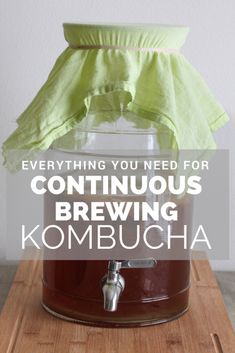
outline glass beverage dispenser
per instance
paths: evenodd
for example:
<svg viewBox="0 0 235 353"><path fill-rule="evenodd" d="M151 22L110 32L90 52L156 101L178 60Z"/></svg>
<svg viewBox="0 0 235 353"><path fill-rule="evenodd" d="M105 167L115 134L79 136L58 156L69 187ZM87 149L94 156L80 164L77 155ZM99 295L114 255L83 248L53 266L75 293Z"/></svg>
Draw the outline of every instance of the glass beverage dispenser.
<svg viewBox="0 0 235 353"><path fill-rule="evenodd" d="M69 320L103 326L140 326L163 322L177 317L184 313L188 308L190 264L188 260L161 260L156 262L155 259L143 258L136 260L130 251L130 257L122 261L118 260L45 260L43 268L43 305L45 309L56 316ZM76 153L82 159L100 160L117 159L117 152L119 160L127 160L126 151L131 156L131 160L141 159L140 153L153 152L159 151L156 125L150 122L148 128L146 122L142 128L137 115L126 111L121 112L112 104L112 111L90 112L86 119L64 137L55 141L50 152L49 160L67 160L72 153ZM147 200L152 196L147 193L143 195L104 195L98 191L96 195L91 195L88 190L85 195L73 195L72 200L85 202L96 201L137 201ZM183 197L179 205L180 219L191 225L191 202L189 198ZM52 207L45 197L45 226L54 223ZM125 222L125 231L132 235L135 231L135 224L131 216ZM86 125L91 119L93 127L100 114L105 121L92 129ZM171 139L171 131L161 129L161 136L166 141ZM174 222L173 234L179 234L180 225ZM79 220L75 228L83 228L84 221ZM71 197L63 196L63 201L71 201ZM140 225L146 228L150 221L148 220Z"/></svg>
<svg viewBox="0 0 235 353"><path fill-rule="evenodd" d="M111 158L118 152L120 158L125 157L126 150L131 151L132 157L141 157L141 151L177 151L185 149L205 150L216 148L212 133L229 119L222 108L215 100L200 75L186 60L180 51L188 32L185 27L155 25L102 25L64 24L65 37L69 45L58 59L45 84L33 101L18 120L19 127L2 146L7 168L13 170L19 169L21 160L38 151L50 150L52 158L67 159L74 153L82 159L87 157L96 159ZM138 259L126 258L122 260L45 260L43 267L43 306L48 312L65 319L100 326L143 326L168 321L180 316L189 308L190 264L189 260L163 260L144 258ZM192 220L191 200L183 196L178 207L181 216L189 226ZM45 224L50 223L51 211L45 197ZM14 149L21 150L21 156L13 157L9 152ZM75 196L80 200L91 200L93 196L87 194L82 196ZM112 198L98 193L95 197L101 200ZM126 195L131 200L136 200L133 195ZM175 222L175 233L179 225ZM146 200L148 195L143 196Z"/></svg>

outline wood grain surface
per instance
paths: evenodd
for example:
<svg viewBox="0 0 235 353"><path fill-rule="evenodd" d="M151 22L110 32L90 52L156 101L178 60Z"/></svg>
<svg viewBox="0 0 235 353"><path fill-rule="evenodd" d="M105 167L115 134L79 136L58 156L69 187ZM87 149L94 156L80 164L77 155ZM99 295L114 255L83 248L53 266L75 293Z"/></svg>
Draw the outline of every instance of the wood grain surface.
<svg viewBox="0 0 235 353"><path fill-rule="evenodd" d="M192 262L192 284L190 294L190 309L185 315L178 319L165 324L139 328L115 329L97 328L71 323L55 318L44 311L41 306L41 278L42 262L36 259L32 261L26 260L21 261L4 307L0 316L0 353L135 353L235 353L235 335L227 314L220 290L208 263L205 259Z"/></svg>

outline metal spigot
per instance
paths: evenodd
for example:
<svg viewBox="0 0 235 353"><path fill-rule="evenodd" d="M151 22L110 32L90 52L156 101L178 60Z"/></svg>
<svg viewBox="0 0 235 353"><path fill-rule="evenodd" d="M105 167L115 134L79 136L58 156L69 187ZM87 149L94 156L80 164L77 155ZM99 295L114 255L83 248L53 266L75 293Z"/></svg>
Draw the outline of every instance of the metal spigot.
<svg viewBox="0 0 235 353"><path fill-rule="evenodd" d="M102 278L101 282L104 299L104 310L112 312L116 311L118 306L119 298L125 287L125 281L123 277L119 272L123 268L127 269L130 268L151 268L155 266L157 262L154 258L147 258L145 259L137 259L133 260L117 261L113 260L108 262L108 273Z"/></svg>

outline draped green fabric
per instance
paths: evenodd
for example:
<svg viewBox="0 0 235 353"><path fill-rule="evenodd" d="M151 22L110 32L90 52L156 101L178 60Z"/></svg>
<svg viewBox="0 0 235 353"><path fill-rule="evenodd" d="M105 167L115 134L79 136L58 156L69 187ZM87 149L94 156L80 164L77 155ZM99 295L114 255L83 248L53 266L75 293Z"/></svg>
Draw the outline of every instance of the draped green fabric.
<svg viewBox="0 0 235 353"><path fill-rule="evenodd" d="M191 65L180 52L180 48L184 44L189 28L168 26L118 26L96 25L64 24L65 37L69 45L58 58L47 80L31 103L17 120L18 127L6 141L3 145L3 153L6 167L12 171L20 168L21 159L28 158L33 152L47 150L55 140L72 131L80 121L85 119L90 110L95 108L99 113L99 121L102 122L102 112L110 106L113 109L123 109L138 114L140 122L149 121L153 122L172 131L173 136L171 148L182 149L212 149L216 148L212 133L227 121L228 117L223 108L214 98L201 76ZM23 150L21 157L14 158L13 150ZM99 97L94 104L94 98ZM104 113L104 119L108 119Z"/></svg>

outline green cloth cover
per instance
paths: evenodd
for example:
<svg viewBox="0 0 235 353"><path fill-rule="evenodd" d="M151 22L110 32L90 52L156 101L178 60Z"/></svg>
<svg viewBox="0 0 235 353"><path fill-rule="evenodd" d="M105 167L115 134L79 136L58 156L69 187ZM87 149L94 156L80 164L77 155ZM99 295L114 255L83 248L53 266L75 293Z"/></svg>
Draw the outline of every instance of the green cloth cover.
<svg viewBox="0 0 235 353"><path fill-rule="evenodd" d="M212 149L216 148L212 133L227 121L228 117L221 105L214 98L203 79L179 51L185 41L189 28L182 27L149 25L138 25L130 26L70 24L64 24L64 30L65 38L69 45L58 58L47 80L31 103L17 120L18 127L6 141L3 145L3 153L6 167L12 171L19 169L21 165L21 160L29 158L35 151L42 151L48 149L55 140L71 131L87 114L90 110L95 97L99 96L96 102L95 110L102 112L109 102L112 110L114 101L117 107L123 106L127 110L138 114L140 121L151 121L173 132L172 149ZM19 158L18 154L11 153L12 150L22 151ZM77 48L81 46L93 46L91 48ZM142 50L134 50L138 48L145 48ZM102 113L99 118L102 123Z"/></svg>

